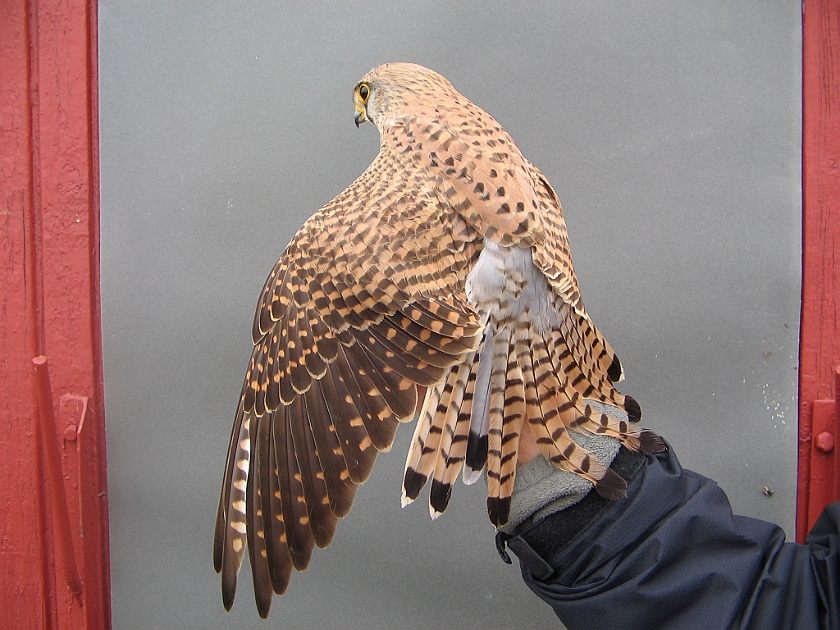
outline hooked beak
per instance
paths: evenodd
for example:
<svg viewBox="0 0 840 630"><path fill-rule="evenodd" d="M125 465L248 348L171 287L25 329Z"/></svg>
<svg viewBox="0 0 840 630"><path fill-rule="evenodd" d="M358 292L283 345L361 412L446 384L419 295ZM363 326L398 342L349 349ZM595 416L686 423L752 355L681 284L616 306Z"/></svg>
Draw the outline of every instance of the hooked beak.
<svg viewBox="0 0 840 630"><path fill-rule="evenodd" d="M356 127L359 128L360 124L368 120L366 114L364 107L359 104L357 104L355 108L356 114L354 120Z"/></svg>

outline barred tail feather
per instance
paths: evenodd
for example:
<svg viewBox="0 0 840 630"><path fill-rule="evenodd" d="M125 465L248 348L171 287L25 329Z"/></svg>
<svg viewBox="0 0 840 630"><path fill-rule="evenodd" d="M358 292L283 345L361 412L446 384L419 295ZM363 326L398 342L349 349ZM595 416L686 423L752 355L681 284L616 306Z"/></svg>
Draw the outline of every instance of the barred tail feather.
<svg viewBox="0 0 840 630"><path fill-rule="evenodd" d="M461 377L465 378L463 391L460 396L460 401L456 396L457 388L453 391L453 395L448 412L456 414L451 437L448 449L441 447L441 454L436 465L430 499L430 505L439 513L443 512L448 504L452 488L464 464L466 456L477 371L475 352L467 357L462 368L467 375L460 375L456 386L460 387ZM451 426L451 417L447 416L447 426Z"/></svg>
<svg viewBox="0 0 840 630"><path fill-rule="evenodd" d="M449 380L427 389L423 405L417 421L413 438L406 461L401 503L403 507L414 501L419 495L428 478L434 460L432 455L437 452L442 431L441 427L433 424L445 387L449 384Z"/></svg>
<svg viewBox="0 0 840 630"><path fill-rule="evenodd" d="M510 327L506 326L495 334L493 340L493 352L490 385L489 408L486 416L487 426L487 447L486 462L488 495L487 504L491 521L495 524L502 513L507 521L506 509L501 497L501 486L500 481L502 434L505 412L504 406L506 385L505 380L507 372L507 361L510 339Z"/></svg>
<svg viewBox="0 0 840 630"><path fill-rule="evenodd" d="M659 437L648 430L632 426L626 421L601 412L592 408L591 405L578 403L574 409L580 414L574 421L574 426L591 434L609 436L620 440L624 446L633 451L656 452L663 450L664 444Z"/></svg>
<svg viewBox="0 0 840 630"><path fill-rule="evenodd" d="M487 508L489 517L494 526L498 527L508 522L513 486L515 479L519 437L526 414L524 383L520 366L517 359L515 336L521 334L522 325L520 323L513 335L508 334L506 344L499 346L497 351L503 360L504 372L501 376L501 390L498 383L493 383L493 410L501 410L502 417L500 426L496 428L495 416L491 421L487 466L488 488Z"/></svg>
<svg viewBox="0 0 840 630"><path fill-rule="evenodd" d="M626 487L626 482L572 439L562 417L568 409L574 407L568 392L562 385L553 367L545 341L541 338L531 338L530 351L517 353L524 360L523 373L530 412L527 419L544 456L557 467L571 472L591 481L602 496L613 499L622 497Z"/></svg>
<svg viewBox="0 0 840 630"><path fill-rule="evenodd" d="M630 423L637 423L641 417L641 407L632 397L620 394L612 385L611 381L596 372L585 375L571 358L571 354L557 331L553 331L549 338L548 348L554 371L562 381L563 393L569 404L562 407L564 424L570 428L580 428L591 433L607 435L618 439L631 450L651 452L658 452L664 449L664 442L650 431L631 426L623 419L594 409L587 401L597 401L603 403L608 407L615 407L625 412ZM645 437L644 448L641 437L644 433Z"/></svg>
<svg viewBox="0 0 840 630"><path fill-rule="evenodd" d="M488 443L489 416L491 392L491 379L493 364L494 342L494 330L488 327L484 335L476 363L476 373L473 404L471 410L469 434L463 472L463 480L466 485L470 485L477 481L486 462Z"/></svg>
<svg viewBox="0 0 840 630"><path fill-rule="evenodd" d="M559 330L554 330L549 333L546 341L551 359L555 369L559 376L585 398L596 400L603 403L624 409L626 398L613 387L611 379L603 372L589 370L585 373L578 363L568 341ZM637 420L641 415L641 411L636 403L636 412Z"/></svg>
<svg viewBox="0 0 840 630"><path fill-rule="evenodd" d="M466 442L467 437L463 427L459 433L459 423L467 427L469 422L463 422L461 418L461 408L464 403L464 396L471 371L471 363L464 363L453 370L454 378L451 392L444 411L440 419L443 429L440 445L435 458L432 484L429 497L429 505L430 515L434 519L444 512L450 499L452 487L451 481L443 481L450 466L459 466L463 459L456 461L451 459L450 455L458 441Z"/></svg>

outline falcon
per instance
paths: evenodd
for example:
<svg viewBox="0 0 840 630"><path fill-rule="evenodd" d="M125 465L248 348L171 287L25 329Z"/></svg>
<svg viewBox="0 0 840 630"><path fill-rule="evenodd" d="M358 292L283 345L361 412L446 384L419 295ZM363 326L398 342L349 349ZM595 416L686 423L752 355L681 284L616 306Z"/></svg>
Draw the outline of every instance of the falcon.
<svg viewBox="0 0 840 630"><path fill-rule="evenodd" d="M544 457L559 468L589 480L601 496L612 499L624 496L627 482L572 439L575 432L615 437L630 450L656 452L665 445L654 433L595 409L618 408L634 423L642 417L639 404L612 386L624 376L619 358L589 318L580 296L559 199L544 175L526 159L496 120L462 95L440 74L412 63L391 63L373 69L354 87L355 123L371 122L380 132L380 151L372 163L357 180L312 216L294 236L270 274L259 297L252 332L254 346L234 420L215 528L214 565L221 574L223 602L227 610L233 605L238 571L248 549L258 613L267 618L273 593L285 593L293 569L306 569L314 548L330 545L338 519L348 514L358 486L368 478L378 452L390 449L399 423L414 419L419 396L423 396L406 462L402 493L403 506L415 500L430 479L429 508L433 518L445 510L458 475L469 485L485 474L488 517L497 528L508 521L520 434L526 422Z"/></svg>

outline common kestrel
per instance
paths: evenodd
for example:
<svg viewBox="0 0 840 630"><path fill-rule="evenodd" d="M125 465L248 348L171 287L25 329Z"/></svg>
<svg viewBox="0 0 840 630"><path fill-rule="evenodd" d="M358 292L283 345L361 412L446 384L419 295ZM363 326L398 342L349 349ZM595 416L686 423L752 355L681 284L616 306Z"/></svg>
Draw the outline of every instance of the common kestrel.
<svg viewBox="0 0 840 630"><path fill-rule="evenodd" d="M338 519L348 514L358 485L369 477L377 452L390 449L398 424L414 418L419 386L427 388L404 470L403 505L414 500L431 477L429 501L432 517L444 511L459 471L468 485L486 471L489 519L496 527L507 522L521 427L528 421L544 456L560 468L590 480L604 498L622 497L627 483L572 439L570 431L612 436L632 450L659 451L665 447L658 435L596 410L588 401L597 401L624 410L633 422L642 417L638 403L612 386L623 377L620 361L585 311L573 268L561 206L551 185L492 117L459 93L443 76L416 64L390 63L371 70L354 88L356 124L370 121L380 132L380 152L361 176L302 225L271 272L260 295L253 327L254 347L235 417L216 523L214 564L221 573L224 606L232 607L238 570L248 547L259 614L267 617L273 592L284 593L292 569L306 569L314 546L325 547L331 542Z"/></svg>

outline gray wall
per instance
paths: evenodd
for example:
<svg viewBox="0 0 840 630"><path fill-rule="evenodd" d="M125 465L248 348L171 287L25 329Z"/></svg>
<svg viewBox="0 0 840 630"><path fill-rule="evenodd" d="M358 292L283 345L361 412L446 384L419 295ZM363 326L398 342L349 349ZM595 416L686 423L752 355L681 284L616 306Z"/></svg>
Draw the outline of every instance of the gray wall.
<svg viewBox="0 0 840 630"><path fill-rule="evenodd" d="M375 2L356 3L152 2L105 0L100 6L102 185L102 277L114 620L115 628L388 628L400 627L523 628L555 624L555 617L496 556L481 487L458 487L449 512L432 524L422 504L399 510L401 471L411 431L404 427L392 452L382 456L329 550L316 552L310 570L294 576L287 596L275 600L270 622L259 622L244 572L234 612L223 611L211 558L213 519L232 418L250 349L250 325L258 290L289 238L306 217L350 183L371 162L379 145L373 126L353 127L352 87L368 69L385 61L414 61L436 69L501 122L554 185L564 205L579 279L588 310L621 356L629 376L622 389L642 402L646 424L668 438L685 465L719 481L737 512L777 522L792 536L795 500L797 347L800 263L800 5L798 0L753 0L517 3Z"/></svg>

